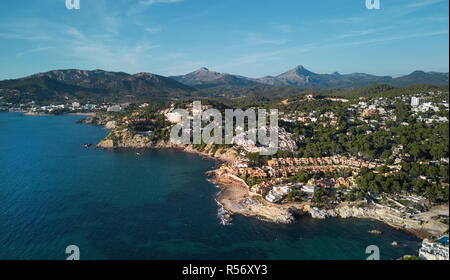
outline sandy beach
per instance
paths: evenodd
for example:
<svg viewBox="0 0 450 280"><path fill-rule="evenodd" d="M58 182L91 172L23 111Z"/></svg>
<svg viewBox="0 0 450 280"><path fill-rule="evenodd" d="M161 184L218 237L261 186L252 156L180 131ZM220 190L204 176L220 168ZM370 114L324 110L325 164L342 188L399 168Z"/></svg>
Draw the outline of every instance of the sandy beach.
<svg viewBox="0 0 450 280"><path fill-rule="evenodd" d="M225 210L232 214L240 214L246 216L256 217L261 219L279 223L292 223L295 219L295 215L305 214L304 207L307 204L297 203L278 205L270 203L259 197L252 197L249 193L248 188L242 180L237 180L240 179L225 175L223 176L217 176L211 179L211 181L219 186L222 190L221 194L219 197L219 201L223 206Z"/></svg>

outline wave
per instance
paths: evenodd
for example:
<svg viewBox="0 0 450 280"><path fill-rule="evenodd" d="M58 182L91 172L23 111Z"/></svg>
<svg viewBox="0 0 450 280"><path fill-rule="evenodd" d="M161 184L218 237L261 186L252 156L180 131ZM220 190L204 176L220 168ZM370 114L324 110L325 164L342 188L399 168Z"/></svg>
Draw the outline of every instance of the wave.
<svg viewBox="0 0 450 280"><path fill-rule="evenodd" d="M208 179L207 180L207 181L215 185L214 186L219 189L218 193L216 194L214 199L218 206L218 212L217 217L219 218L220 224L224 226L231 225L231 222L229 218L226 218L226 216L230 217L230 213L229 212L225 210L224 206L220 203L219 198L222 192L221 188Z"/></svg>

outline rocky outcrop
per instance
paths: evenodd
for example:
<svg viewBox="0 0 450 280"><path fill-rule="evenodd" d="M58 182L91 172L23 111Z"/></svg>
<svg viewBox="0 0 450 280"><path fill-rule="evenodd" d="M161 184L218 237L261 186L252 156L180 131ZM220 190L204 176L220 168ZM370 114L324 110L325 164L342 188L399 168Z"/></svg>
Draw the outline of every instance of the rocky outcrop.
<svg viewBox="0 0 450 280"><path fill-rule="evenodd" d="M101 113L97 113L94 115L81 120L77 121L77 123L95 125L99 126L103 126L108 129L112 129L115 128L115 124L116 124L113 120L113 116L106 114Z"/></svg>
<svg viewBox="0 0 450 280"><path fill-rule="evenodd" d="M138 134L134 135L127 129L123 129L122 131L112 130L108 136L97 145L97 147L102 148L108 149L125 148L139 148L137 149L146 148L150 148L154 146L150 139L148 137L144 137Z"/></svg>
<svg viewBox="0 0 450 280"><path fill-rule="evenodd" d="M111 149L115 148L114 143L114 141L110 139L103 139L97 146L98 148Z"/></svg>
<svg viewBox="0 0 450 280"><path fill-rule="evenodd" d="M142 149L148 148L167 149L177 149L185 152L192 153L226 162L230 162L238 159L240 156L236 150L232 148L220 149L214 150L212 144L207 146L201 151L198 150L192 145L175 144L170 141L164 141L152 142L148 137L139 135L139 134L134 135L127 129L119 130L115 128L115 121L110 121L106 123L105 127L113 127L109 135L97 145L98 148L111 149L125 148Z"/></svg>
<svg viewBox="0 0 450 280"><path fill-rule="evenodd" d="M195 149L193 145L189 145L184 147L183 149L185 152L194 153L216 159L226 162L229 162L234 161L240 158L240 156L236 150L232 148L220 149L214 151L213 146L214 145L210 144L205 147L203 151L199 151Z"/></svg>
<svg viewBox="0 0 450 280"><path fill-rule="evenodd" d="M116 122L114 121L109 121L105 124L105 128L108 129L114 129L116 126Z"/></svg>
<svg viewBox="0 0 450 280"><path fill-rule="evenodd" d="M308 210L308 211L312 218L321 219L325 219L331 217L331 214L328 210L316 208L314 207L310 207Z"/></svg>
<svg viewBox="0 0 450 280"><path fill-rule="evenodd" d="M414 220L409 218L403 217L398 213L394 213L393 211L386 208L373 205L366 207L362 207L347 205L343 206L339 206L333 209L320 209L316 207L308 207L307 212L314 218L323 219L331 217L349 218L353 217L360 218L370 218L382 221L392 226L397 228L410 229L422 229L423 227L422 222L418 220Z"/></svg>
<svg viewBox="0 0 450 280"><path fill-rule="evenodd" d="M339 217L343 218L358 217L362 217L377 216L378 214L375 209L369 208L364 208L353 206L342 206L332 209L322 209L315 207L309 207L308 211L310 215L314 218L323 219L331 217Z"/></svg>

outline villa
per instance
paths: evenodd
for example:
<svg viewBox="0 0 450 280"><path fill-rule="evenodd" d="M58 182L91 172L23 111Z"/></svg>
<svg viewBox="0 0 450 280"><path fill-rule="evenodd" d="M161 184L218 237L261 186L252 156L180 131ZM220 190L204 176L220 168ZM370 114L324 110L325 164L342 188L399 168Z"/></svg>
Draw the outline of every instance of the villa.
<svg viewBox="0 0 450 280"><path fill-rule="evenodd" d="M266 200L273 203L281 200L282 199L291 192L292 192L291 187L288 185L285 185L281 186L273 187L273 189L268 192L270 193L266 196Z"/></svg>
<svg viewBox="0 0 450 280"><path fill-rule="evenodd" d="M317 187L309 185L305 185L303 186L302 186L301 190L306 193L308 194L312 194L310 195L314 194L317 188Z"/></svg>

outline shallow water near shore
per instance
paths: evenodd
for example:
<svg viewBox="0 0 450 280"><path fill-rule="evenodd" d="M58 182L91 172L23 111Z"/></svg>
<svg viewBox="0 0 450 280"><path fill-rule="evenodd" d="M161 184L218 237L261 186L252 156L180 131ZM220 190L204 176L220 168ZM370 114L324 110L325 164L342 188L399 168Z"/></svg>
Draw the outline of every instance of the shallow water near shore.
<svg viewBox="0 0 450 280"><path fill-rule="evenodd" d="M205 172L217 167L217 162L191 154L168 150L160 151L156 150L138 151L110 151L81 148L84 143L96 144L109 132L103 128L75 123L81 116L54 116L28 117L18 113L0 113L0 259L66 259L65 248L71 244L80 247L81 259L364 259L369 256L364 252L369 245L379 245L381 259L395 259L407 254L416 254L421 241L406 232L394 229L380 222L366 219L338 219L316 220L306 216L289 225L275 224L241 216L235 216L231 225L223 226L218 215L219 207L216 202L218 188L208 181ZM373 235L368 232L373 229L381 230L383 235ZM399 247L390 246L393 241L398 241Z"/></svg>

